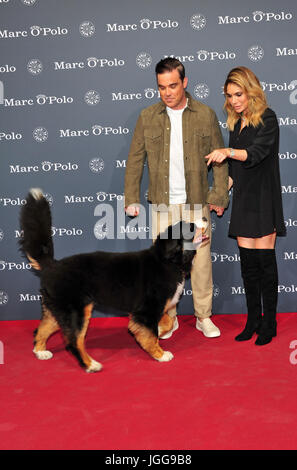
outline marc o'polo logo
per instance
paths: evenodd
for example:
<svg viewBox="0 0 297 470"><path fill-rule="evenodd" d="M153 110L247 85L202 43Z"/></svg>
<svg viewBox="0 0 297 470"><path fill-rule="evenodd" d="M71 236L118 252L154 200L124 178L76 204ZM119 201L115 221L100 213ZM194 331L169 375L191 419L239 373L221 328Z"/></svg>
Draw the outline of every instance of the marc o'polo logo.
<svg viewBox="0 0 297 470"><path fill-rule="evenodd" d="M162 20L158 19L152 20L146 18L140 20L140 28L144 30L155 29L170 29L174 28L174 29L178 28L179 24L177 21L170 19Z"/></svg>
<svg viewBox="0 0 297 470"><path fill-rule="evenodd" d="M170 29L175 29L179 27L178 21L167 18L168 19L156 19L152 20L148 18L144 18L139 21L139 25L136 23L128 24L110 23L106 24L106 32L122 32L144 30Z"/></svg>
<svg viewBox="0 0 297 470"><path fill-rule="evenodd" d="M231 51L225 50L227 51L214 51L200 50L198 51L197 52L197 57L199 61L204 61L211 60L209 61L222 60L232 60L236 59L236 53Z"/></svg>
<svg viewBox="0 0 297 470"><path fill-rule="evenodd" d="M211 258L212 262L223 262L221 263L227 262L231 262L229 263L235 262L239 262L240 260L240 259L239 255L235 253L236 254L231 255L226 253L221 253L211 252Z"/></svg>
<svg viewBox="0 0 297 470"><path fill-rule="evenodd" d="M73 172L78 170L79 168L78 164L70 162L65 163L57 162L44 161L39 165L32 165L28 166L16 164L9 166L11 174L28 173L37 173L41 171L46 172ZM0 201L1 203L1 198Z"/></svg>
<svg viewBox="0 0 297 470"><path fill-rule="evenodd" d="M258 45L252 45L248 50L248 58L253 62L257 62L262 60L264 56L264 50L262 46Z"/></svg>
<svg viewBox="0 0 297 470"><path fill-rule="evenodd" d="M286 185L282 185L282 194L294 194L294 196L297 192L297 186L290 185L284 186Z"/></svg>
<svg viewBox="0 0 297 470"><path fill-rule="evenodd" d="M35 141L41 143L45 142L48 138L48 132L46 128L40 126L34 129L32 134Z"/></svg>
<svg viewBox="0 0 297 470"><path fill-rule="evenodd" d="M288 151L284 153L279 153L279 159L282 160L296 160L297 158L297 153L295 152L288 152Z"/></svg>
<svg viewBox="0 0 297 470"><path fill-rule="evenodd" d="M86 137L92 136L105 136L126 135L130 133L129 129L120 125L120 126L116 127L106 126L95 124L89 129L59 129L59 137L62 138Z"/></svg>
<svg viewBox="0 0 297 470"><path fill-rule="evenodd" d="M152 57L149 53L145 52L141 52L137 55L136 59L136 63L139 68L144 70L145 69L149 68L152 64Z"/></svg>
<svg viewBox="0 0 297 470"><path fill-rule="evenodd" d="M8 197L1 197L0 199L0 203L3 207L7 207L22 206L26 205L26 199L19 197L12 198L7 196ZM52 196L49 193L43 194L51 206L53 202L53 200ZM15 232L16 234L16 238L19 238L21 235L21 231L17 230Z"/></svg>
<svg viewBox="0 0 297 470"><path fill-rule="evenodd" d="M42 62L38 59L31 59L27 64L27 68L28 72L34 76L39 75L43 70L43 66Z"/></svg>
<svg viewBox="0 0 297 470"><path fill-rule="evenodd" d="M99 224L97 222L94 228L94 234L96 239L102 240L106 238L107 238L108 233L108 229L107 224Z"/></svg>
<svg viewBox="0 0 297 470"><path fill-rule="evenodd" d="M297 259L297 252L292 251L292 252L288 253L290 252L284 252L284 254L283 259L286 260L292 260L296 261ZM295 220L294 222L296 222Z"/></svg>
<svg viewBox="0 0 297 470"><path fill-rule="evenodd" d="M24 38L31 37L35 38L44 37L49 37L64 36L68 34L68 29L64 27L59 26L51 27L45 26L33 25L27 30L17 30L13 31L5 29L0 30L0 39L7 39Z"/></svg>
<svg viewBox="0 0 297 470"><path fill-rule="evenodd" d="M125 60L116 57L112 58L104 58L90 57L85 60L87 61L71 62L67 62L63 60L59 62L55 61L54 64L54 70L65 70L84 69L86 66L92 69L96 68L123 67L125 64Z"/></svg>
<svg viewBox="0 0 297 470"><path fill-rule="evenodd" d="M0 306L3 306L7 304L9 300L8 294L4 291L0 290Z"/></svg>
<svg viewBox="0 0 297 470"><path fill-rule="evenodd" d="M192 16L190 19L190 24L193 29L199 31L205 28L206 24L206 18L203 14L197 13L193 15Z"/></svg>
<svg viewBox="0 0 297 470"><path fill-rule="evenodd" d="M290 103L296 106L297 102L297 80L295 79L290 82L290 83L286 82L278 83L269 83L262 81L260 82L262 87L265 92L275 92L273 93L282 92L290 92L289 99ZM296 50L296 56L297 54L297 48Z"/></svg>
<svg viewBox="0 0 297 470"><path fill-rule="evenodd" d="M18 263L14 261L10 261L0 260L0 271L4 271L5 270L9 271L20 270L29 270L32 268L30 263L27 263L23 261Z"/></svg>
<svg viewBox="0 0 297 470"><path fill-rule="evenodd" d="M24 293L20 293L19 296L19 302L38 302L36 301L40 302L42 298L42 295L40 294L34 294Z"/></svg>
<svg viewBox="0 0 297 470"><path fill-rule="evenodd" d="M266 22L279 21L287 21L293 19L293 14L289 12L285 12L283 11L279 13L258 11L254 11L252 14L252 18L249 16L242 16L232 17L227 15L223 17L224 16L218 16L218 24L235 24L250 23L251 19L256 23L264 21Z"/></svg>
<svg viewBox="0 0 297 470"><path fill-rule="evenodd" d="M199 99L205 99L209 96L210 90L207 84L203 83L198 83L194 88L194 95Z"/></svg>
<svg viewBox="0 0 297 470"><path fill-rule="evenodd" d="M143 98L147 99L160 98L160 96L159 91L152 88L146 88L143 93L139 91L131 92L115 91L111 93L112 97L112 101L125 101L140 100Z"/></svg>
<svg viewBox="0 0 297 470"><path fill-rule="evenodd" d="M5 141L17 141L21 140L23 136L22 135L20 132L12 131L8 132L4 131L1 131L0 134L0 142Z"/></svg>
<svg viewBox="0 0 297 470"><path fill-rule="evenodd" d="M91 106L94 106L98 104L101 100L100 94L96 91L94 90L90 90L85 93L84 98L85 103Z"/></svg>
<svg viewBox="0 0 297 470"><path fill-rule="evenodd" d="M67 28L59 26L54 27L50 27L36 26L35 25L30 27L30 32L31 36L35 37L44 36L56 36L67 35L68 33L69 32Z"/></svg>
<svg viewBox="0 0 297 470"><path fill-rule="evenodd" d="M16 67L13 65L6 64L1 66L0 67L0 73L12 73L16 71Z"/></svg>
<svg viewBox="0 0 297 470"><path fill-rule="evenodd" d="M277 57L282 56L296 56L297 54L297 48L282 47L284 48L277 47L276 50L276 55Z"/></svg>
<svg viewBox="0 0 297 470"><path fill-rule="evenodd" d="M5 98L3 101L5 107L14 107L33 106L35 103L41 106L47 104L51 105L54 104L69 104L74 102L73 98L69 96L65 96L60 97L54 96L49 96L42 94L36 95L35 102L33 98Z"/></svg>
<svg viewBox="0 0 297 470"><path fill-rule="evenodd" d="M290 285L279 285L278 288L278 293L283 294L283 293L287 294L292 294L297 292L297 285L292 284Z"/></svg>
<svg viewBox="0 0 297 470"><path fill-rule="evenodd" d="M63 237L66 236L70 236L74 237L75 236L82 236L83 234L83 230L79 228L73 227L69 228L59 227L60 228L52 226L51 230L53 238L55 236Z"/></svg>
<svg viewBox="0 0 297 470"><path fill-rule="evenodd" d="M123 201L125 195L121 194L111 193L107 193L103 191L101 191L96 193L96 195L76 195L72 194L64 196L64 203L67 204L79 204L92 203L96 201L101 203L104 202Z"/></svg>
<svg viewBox="0 0 297 470"><path fill-rule="evenodd" d="M54 201L54 200L53 196L49 193L44 193L44 196L47 201L48 202L51 207L52 205Z"/></svg>
<svg viewBox="0 0 297 470"><path fill-rule="evenodd" d="M89 161L89 168L91 172L99 174L104 171L104 160L100 157L96 157L98 158L94 158Z"/></svg>
<svg viewBox="0 0 297 470"><path fill-rule="evenodd" d="M278 83L274 83L272 82L270 83L263 81L260 82L263 91L268 92L284 92L293 91L295 88L297 84L297 80L293 80L289 83L288 82Z"/></svg>
<svg viewBox="0 0 297 470"><path fill-rule="evenodd" d="M220 294L220 289L218 285L214 284L213 287L213 297L215 298L219 296Z"/></svg>
<svg viewBox="0 0 297 470"><path fill-rule="evenodd" d="M96 29L94 23L88 20L82 22L79 27L79 31L82 37L87 38L94 36Z"/></svg>

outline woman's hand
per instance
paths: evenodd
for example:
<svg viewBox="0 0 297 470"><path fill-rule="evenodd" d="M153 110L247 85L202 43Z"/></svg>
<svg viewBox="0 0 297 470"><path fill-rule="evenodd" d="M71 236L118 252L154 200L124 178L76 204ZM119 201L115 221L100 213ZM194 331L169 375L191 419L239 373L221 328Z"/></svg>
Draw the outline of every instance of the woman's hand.
<svg viewBox="0 0 297 470"><path fill-rule="evenodd" d="M229 149L227 148L220 148L222 149L217 149L205 156L205 158L207 161L207 166L214 162L217 163L222 163L229 155Z"/></svg>

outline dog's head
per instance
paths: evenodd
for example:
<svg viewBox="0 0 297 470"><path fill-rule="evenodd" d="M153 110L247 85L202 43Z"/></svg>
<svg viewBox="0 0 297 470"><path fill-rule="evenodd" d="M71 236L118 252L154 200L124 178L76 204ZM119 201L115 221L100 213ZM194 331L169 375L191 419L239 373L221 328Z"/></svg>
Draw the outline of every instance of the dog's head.
<svg viewBox="0 0 297 470"><path fill-rule="evenodd" d="M165 262L177 264L184 273L186 277L190 274L192 263L198 247L205 239L205 231L208 223L203 222L203 227L200 227L193 223L189 223L182 221L174 225L169 226L165 231L159 234L156 240L155 245L157 256Z"/></svg>

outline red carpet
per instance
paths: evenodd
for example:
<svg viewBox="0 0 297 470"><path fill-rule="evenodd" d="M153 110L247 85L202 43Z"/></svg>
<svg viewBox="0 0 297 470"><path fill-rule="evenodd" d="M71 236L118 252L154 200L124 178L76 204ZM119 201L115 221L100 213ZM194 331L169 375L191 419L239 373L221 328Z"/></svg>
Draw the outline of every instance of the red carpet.
<svg viewBox="0 0 297 470"><path fill-rule="evenodd" d="M126 330L128 318L98 318L91 321L86 344L90 354L104 365L103 370L95 374L87 374L77 364L74 358L65 350L60 332L53 336L47 344L55 355L50 361L37 361L32 352L32 332L38 321L0 322L0 338L4 347L4 364L0 364L1 418L0 425L0 449L89 449L122 450L139 449L158 450L227 449L297 449L297 428L296 424L297 344L296 313L278 314L278 336L269 344L261 347L253 345L256 337L247 342L237 343L233 338L241 329L245 320L244 315L218 315L214 317L222 333L220 338L208 339L196 330L193 316L180 316L180 326L171 339L162 341L162 345L176 356L170 363L157 363L141 350Z"/></svg>

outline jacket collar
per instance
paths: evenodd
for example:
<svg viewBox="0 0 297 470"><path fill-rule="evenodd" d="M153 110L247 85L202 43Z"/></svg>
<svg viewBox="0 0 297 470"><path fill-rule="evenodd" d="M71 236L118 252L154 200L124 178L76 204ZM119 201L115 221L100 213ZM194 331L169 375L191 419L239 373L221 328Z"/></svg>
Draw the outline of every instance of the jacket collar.
<svg viewBox="0 0 297 470"><path fill-rule="evenodd" d="M188 100L187 107L190 111L196 112L197 111L194 107L193 105L193 101L194 101L191 95L186 90L186 96ZM166 112L166 105L162 102L164 101L160 101L159 106L159 112L160 114L164 112Z"/></svg>

